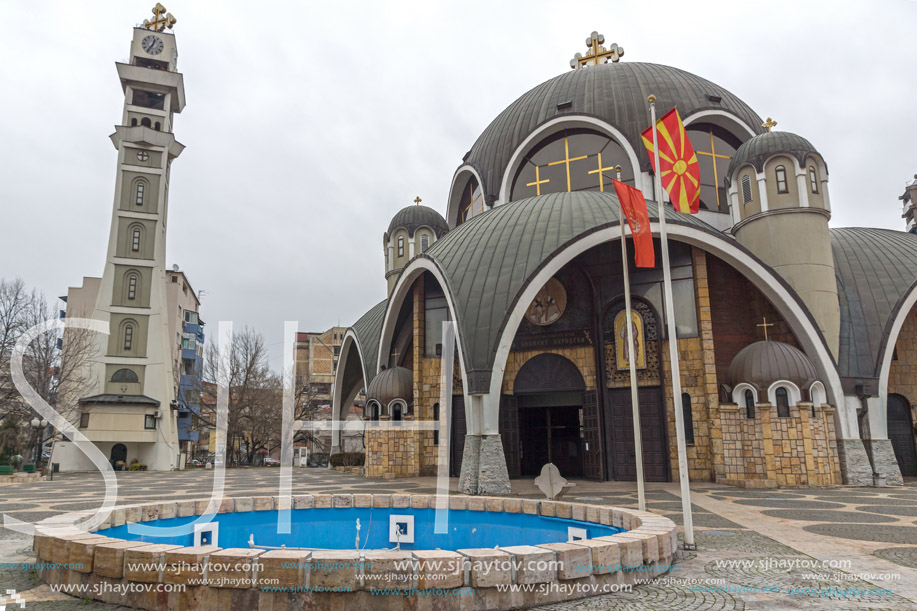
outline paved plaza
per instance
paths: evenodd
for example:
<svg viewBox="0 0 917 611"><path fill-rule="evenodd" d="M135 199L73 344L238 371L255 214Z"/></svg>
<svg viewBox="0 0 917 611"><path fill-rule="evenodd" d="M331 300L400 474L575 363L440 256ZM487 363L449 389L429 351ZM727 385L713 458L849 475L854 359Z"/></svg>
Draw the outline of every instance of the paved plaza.
<svg viewBox="0 0 917 611"><path fill-rule="evenodd" d="M692 488L697 552L679 552L676 569L657 582L639 585L631 592L549 606L544 609L627 610L671 609L726 610L757 609L917 609L917 487L748 490L700 482ZM97 508L105 491L99 474L66 474L45 482L0 487L0 512L23 521L34 521L69 511ZM117 607L66 597L39 583L33 572L4 568L2 564L34 561L30 540L24 535L0 528L0 591L11 589L23 594L27 610L113 609ZM189 471L168 473L119 473L118 504L207 498L210 492L211 472ZM325 469L295 469L292 494L321 493L435 493L434 477L379 481ZM634 483L578 481L565 500L636 508ZM226 496L278 495L279 469L229 469L226 476ZM682 523L677 483L647 484L647 508ZM531 480L513 480L514 495L527 498L540 498ZM839 561L851 561L842 571L832 567ZM891 594L870 591L889 589Z"/></svg>

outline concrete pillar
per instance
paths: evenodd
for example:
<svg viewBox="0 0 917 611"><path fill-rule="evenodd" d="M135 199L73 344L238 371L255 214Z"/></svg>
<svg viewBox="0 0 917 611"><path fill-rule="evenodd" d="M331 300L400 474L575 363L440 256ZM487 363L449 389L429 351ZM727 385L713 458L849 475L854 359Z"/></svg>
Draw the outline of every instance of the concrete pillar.
<svg viewBox="0 0 917 611"><path fill-rule="evenodd" d="M488 496L510 494L511 489L501 436L497 434L492 435L486 434L481 436L478 484L478 494Z"/></svg>
<svg viewBox="0 0 917 611"><path fill-rule="evenodd" d="M837 445L838 457L843 478L845 484L856 486L873 486L873 470L865 450L863 441L859 439L837 439Z"/></svg>
<svg viewBox="0 0 917 611"><path fill-rule="evenodd" d="M470 495L475 495L479 494L479 473L480 461L481 439L481 435L467 434L465 438L459 482L459 493Z"/></svg>
<svg viewBox="0 0 917 611"><path fill-rule="evenodd" d="M799 201L799 205L804 208L810 206L808 194L808 190L807 179L804 166L803 168L797 170L796 176Z"/></svg>
<svg viewBox="0 0 917 611"><path fill-rule="evenodd" d="M768 206L766 177L765 173L761 173L756 176L758 184L759 195L761 206L761 212L768 212Z"/></svg>

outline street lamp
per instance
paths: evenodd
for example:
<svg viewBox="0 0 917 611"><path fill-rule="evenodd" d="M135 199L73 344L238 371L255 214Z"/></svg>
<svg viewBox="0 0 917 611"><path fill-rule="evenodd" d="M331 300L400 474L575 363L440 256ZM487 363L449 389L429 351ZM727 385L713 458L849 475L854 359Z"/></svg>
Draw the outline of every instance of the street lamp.
<svg viewBox="0 0 917 611"><path fill-rule="evenodd" d="M49 422L45 419L39 420L37 417L32 419L30 423L31 425L38 435L38 441L33 462L36 466L36 468L40 468L41 449L43 445L44 437L43 433Z"/></svg>

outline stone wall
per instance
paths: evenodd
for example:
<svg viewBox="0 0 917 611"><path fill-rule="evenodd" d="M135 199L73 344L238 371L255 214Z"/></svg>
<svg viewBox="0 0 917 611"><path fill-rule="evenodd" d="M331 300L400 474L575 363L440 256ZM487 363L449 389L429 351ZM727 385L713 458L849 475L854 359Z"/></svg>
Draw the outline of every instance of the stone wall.
<svg viewBox="0 0 917 611"><path fill-rule="evenodd" d="M897 338L895 355L898 357L891 362L889 373L888 393L903 395L911 406L912 414L912 421L917 422L917 310L912 310L906 318Z"/></svg>
<svg viewBox="0 0 917 611"><path fill-rule="evenodd" d="M790 408L790 417L777 417L776 407L767 403L756 404L754 419L749 419L744 408L734 404L719 405L718 426L722 439L722 450L716 453L715 458L718 483L753 488L782 487L830 486L842 483L834 425L834 409L829 406L817 406L812 417L812 403L801 402Z"/></svg>

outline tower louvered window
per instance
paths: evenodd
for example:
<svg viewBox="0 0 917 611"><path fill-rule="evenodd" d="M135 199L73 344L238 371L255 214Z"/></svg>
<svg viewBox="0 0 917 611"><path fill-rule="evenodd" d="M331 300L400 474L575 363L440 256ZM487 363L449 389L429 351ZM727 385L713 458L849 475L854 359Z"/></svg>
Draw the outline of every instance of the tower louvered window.
<svg viewBox="0 0 917 611"><path fill-rule="evenodd" d="M750 176L746 175L742 177L742 185L743 203L747 204L751 202L753 198L752 195L751 181Z"/></svg>

